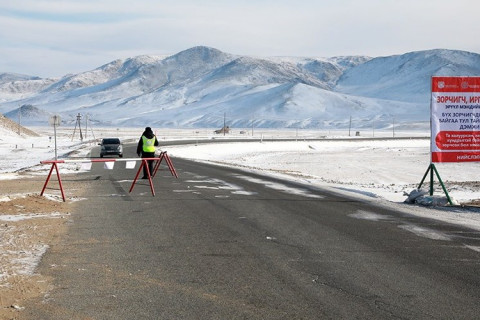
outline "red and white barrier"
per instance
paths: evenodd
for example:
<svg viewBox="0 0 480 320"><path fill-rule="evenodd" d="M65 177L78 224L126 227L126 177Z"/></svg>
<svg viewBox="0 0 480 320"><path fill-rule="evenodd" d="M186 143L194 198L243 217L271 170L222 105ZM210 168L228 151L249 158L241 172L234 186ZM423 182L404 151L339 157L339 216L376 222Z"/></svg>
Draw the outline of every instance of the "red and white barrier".
<svg viewBox="0 0 480 320"><path fill-rule="evenodd" d="M149 158L136 158L100 159L76 159L54 160L41 161L40 164L50 164L52 165L42 190L40 195L42 196L51 177L53 170L55 169L64 203L66 201L62 183L58 166L61 163L75 163L90 164L100 162L104 162L107 169L113 169L114 162L126 162L127 169L132 169L136 166L131 164L141 160L141 164L136 174L133 182L130 188L129 193L132 191L140 173L145 165L152 195L155 196L155 193L152 180L164 159L172 175L179 178L171 160L166 151L160 153L159 157ZM150 172L147 161L151 160L156 162L155 163L152 173Z"/></svg>

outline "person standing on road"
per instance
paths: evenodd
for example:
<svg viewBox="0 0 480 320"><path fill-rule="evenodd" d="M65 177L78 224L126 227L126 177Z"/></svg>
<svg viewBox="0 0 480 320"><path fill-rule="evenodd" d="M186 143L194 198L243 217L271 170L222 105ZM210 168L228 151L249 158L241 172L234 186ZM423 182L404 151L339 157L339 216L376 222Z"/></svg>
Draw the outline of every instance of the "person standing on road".
<svg viewBox="0 0 480 320"><path fill-rule="evenodd" d="M159 143L155 135L150 127L146 127L138 143L137 148L137 156L144 158L155 158L155 151L156 151L155 147L159 145ZM153 169L153 164L154 160L147 160L148 169L150 173L150 175L154 173L152 171ZM145 165L143 168L143 175L142 179L148 179L147 167Z"/></svg>

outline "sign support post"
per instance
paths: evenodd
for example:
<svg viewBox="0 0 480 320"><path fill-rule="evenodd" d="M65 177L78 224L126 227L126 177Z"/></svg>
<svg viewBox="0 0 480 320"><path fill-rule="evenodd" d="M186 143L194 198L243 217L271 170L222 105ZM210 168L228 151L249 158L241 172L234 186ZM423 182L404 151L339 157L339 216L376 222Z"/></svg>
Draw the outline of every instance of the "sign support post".
<svg viewBox="0 0 480 320"><path fill-rule="evenodd" d="M60 116L56 115L54 115L49 119L49 123L54 127L54 133L55 151L55 160L57 160L58 159L57 154L57 140L56 127L59 126L60 126L61 122Z"/></svg>
<svg viewBox="0 0 480 320"><path fill-rule="evenodd" d="M433 196L434 190L434 173L435 173L444 192L450 205L454 205L443 182L434 164L432 163L431 163L428 168L419 184L417 189L420 189L424 182L429 172L430 172L430 187L429 192L430 196Z"/></svg>

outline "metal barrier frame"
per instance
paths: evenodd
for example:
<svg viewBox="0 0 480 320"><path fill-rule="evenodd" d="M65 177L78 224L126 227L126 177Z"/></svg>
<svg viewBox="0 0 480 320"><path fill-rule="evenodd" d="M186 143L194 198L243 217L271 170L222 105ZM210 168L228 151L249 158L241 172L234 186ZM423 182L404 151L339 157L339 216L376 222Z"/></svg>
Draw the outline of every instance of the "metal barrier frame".
<svg viewBox="0 0 480 320"><path fill-rule="evenodd" d="M39 162L42 164L51 164L50 170L40 194L42 197L51 178L53 170L55 169L63 201L66 202L64 190L58 166L59 163L77 163L116 162L141 161L141 164L137 172L130 188L129 193L132 191L138 179L138 177L144 166L146 166L146 169L152 196L155 196L155 192L152 180L159 168L162 161L165 160L171 174L178 179L178 175L169 156L166 151L161 152L159 157L149 158L135 158L125 159L121 158L117 159L77 159L55 160L48 160ZM152 173L150 172L147 161L156 161Z"/></svg>

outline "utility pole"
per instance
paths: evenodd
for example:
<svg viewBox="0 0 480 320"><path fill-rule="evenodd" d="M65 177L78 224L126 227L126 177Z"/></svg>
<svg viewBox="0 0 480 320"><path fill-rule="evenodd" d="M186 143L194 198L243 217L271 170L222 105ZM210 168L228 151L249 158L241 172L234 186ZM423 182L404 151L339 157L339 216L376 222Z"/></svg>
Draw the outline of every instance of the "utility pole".
<svg viewBox="0 0 480 320"><path fill-rule="evenodd" d="M251 135L253 138L254 132L254 117L252 118L251 131Z"/></svg>
<svg viewBox="0 0 480 320"><path fill-rule="evenodd" d="M18 117L18 135L22 134L21 133L21 115L22 107L19 108Z"/></svg>
<svg viewBox="0 0 480 320"><path fill-rule="evenodd" d="M224 112L224 118L223 133L225 137L226 134L226 112Z"/></svg>
<svg viewBox="0 0 480 320"><path fill-rule="evenodd" d="M86 140L87 136L88 128L87 130L89 119L88 114L86 114L86 118L85 133L85 138ZM93 139L94 140L95 140L95 136L94 134L92 125L90 125L90 131L92 135Z"/></svg>
<svg viewBox="0 0 480 320"><path fill-rule="evenodd" d="M81 115L80 113L77 114L77 118L74 130L72 137L72 142L74 137L77 125L78 125L79 129L80 137L81 141L83 141L83 138L81 126Z"/></svg>
<svg viewBox="0 0 480 320"><path fill-rule="evenodd" d="M87 139L88 127L88 114L86 114L85 117L85 139Z"/></svg>
<svg viewBox="0 0 480 320"><path fill-rule="evenodd" d="M349 137L351 134L351 128L352 118L350 115L349 128Z"/></svg>
<svg viewBox="0 0 480 320"><path fill-rule="evenodd" d="M393 117L393 128L392 126L393 133L393 137L395 137L395 117Z"/></svg>

